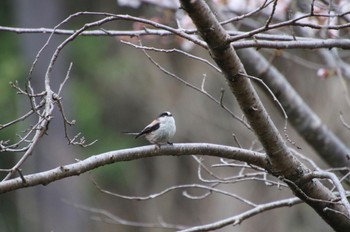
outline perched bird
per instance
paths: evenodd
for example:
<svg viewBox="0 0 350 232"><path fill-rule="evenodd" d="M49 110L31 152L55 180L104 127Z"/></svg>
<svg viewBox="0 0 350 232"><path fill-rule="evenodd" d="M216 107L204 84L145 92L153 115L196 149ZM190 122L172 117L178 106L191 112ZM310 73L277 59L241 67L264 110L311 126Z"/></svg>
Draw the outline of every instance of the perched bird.
<svg viewBox="0 0 350 232"><path fill-rule="evenodd" d="M157 118L144 128L143 130L136 134L135 139L144 136L150 143L155 144L159 149L160 145L164 145L162 144L168 144L172 145L172 143L168 141L173 137L176 131L176 127L175 122L173 115L169 112L165 112L161 113ZM134 134L136 133L127 133L130 134Z"/></svg>

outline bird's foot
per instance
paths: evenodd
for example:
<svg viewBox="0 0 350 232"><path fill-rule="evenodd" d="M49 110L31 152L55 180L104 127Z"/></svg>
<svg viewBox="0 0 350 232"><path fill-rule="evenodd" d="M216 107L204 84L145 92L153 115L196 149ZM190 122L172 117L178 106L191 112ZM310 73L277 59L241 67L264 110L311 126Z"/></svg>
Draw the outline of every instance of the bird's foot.
<svg viewBox="0 0 350 232"><path fill-rule="evenodd" d="M161 145L159 144L155 144L155 150L157 150L161 148Z"/></svg>

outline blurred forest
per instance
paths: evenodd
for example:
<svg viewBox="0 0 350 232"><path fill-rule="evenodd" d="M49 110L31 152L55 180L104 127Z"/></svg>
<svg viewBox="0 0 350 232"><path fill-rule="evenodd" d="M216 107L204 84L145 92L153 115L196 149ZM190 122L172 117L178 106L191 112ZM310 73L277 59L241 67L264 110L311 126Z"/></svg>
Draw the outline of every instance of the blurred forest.
<svg viewBox="0 0 350 232"><path fill-rule="evenodd" d="M244 148L261 146L255 141L255 135L208 98L161 72L140 50L119 42L123 38L110 36L81 36L63 49L53 70L53 85L56 89L64 79L71 61L73 66L63 94L63 101L67 116L76 121L76 125L68 130L71 137L80 132L88 142L99 140L87 148L67 145L59 111L55 111L56 116L50 125L48 135L43 138L33 154L22 167L23 173L33 173L46 170L103 152L148 144L144 139L136 140L120 132L125 131L138 131L164 110L171 111L176 119L177 129L173 142L208 142L236 146L233 133ZM22 189L1 195L0 231L173 231L160 228L147 229L104 222L99 215L77 207L73 204L105 210L123 219L138 222L163 222L171 224L192 225L210 222L233 215L246 207L226 197L215 195L199 200L185 198L181 190L172 191L161 197L145 201L136 201L121 199L103 194L93 185L92 176L103 189L125 195L136 196L146 196L174 185L200 183L197 174L198 163L191 156L181 157L157 157L109 165L96 169L90 173L58 181L48 185ZM337 77L321 78L316 72L326 64L318 54L309 50L276 50L260 49L261 53L285 76L310 107L315 111L325 125L347 144L350 138L350 133L340 121L339 111L347 118L350 114L344 82ZM118 5L116 1L2 0L0 4L0 25L24 28L52 28L69 15L79 11L107 12L173 21L171 12L146 4L136 8ZM20 95L8 83L16 81L23 85L36 55L50 34L21 34L0 32L0 109L0 123L7 122L29 109L28 98ZM196 86L200 86L205 76L205 90L217 98L225 91L223 103L238 115L242 114L225 81L218 72L203 63L176 53L163 53L149 52L153 59L170 71ZM257 231L318 231L323 232L330 231L330 227L306 204L300 204L290 208L276 209L249 219L233 229L240 232ZM288 189L269 188L259 181L253 184L243 182L224 186L224 190L231 191L255 202L261 202L293 196ZM32 78L35 88L43 89L43 76L53 52L59 43L65 39L66 35L54 35L52 41L39 59ZM283 131L284 118L265 90L256 85L258 92L277 127ZM321 168L329 168L289 124L288 135L302 149L302 153L313 159ZM161 48L179 48L183 45L174 37L145 37L142 43ZM77 29L86 23L97 19L90 16L81 16L63 25L67 29ZM0 140L7 138L15 139L17 133L29 125L23 125L0 131ZM0 157L1 167L11 167L18 158L15 154L3 152ZM130 29L134 26L132 22L118 21L106 25L105 29ZM196 47L190 53L210 59L206 50ZM224 176L237 170L230 168L221 168L215 174ZM208 165L217 163L217 158L204 157L202 161ZM187 190L192 194L203 195L203 191ZM218 231L233 231L230 226Z"/></svg>

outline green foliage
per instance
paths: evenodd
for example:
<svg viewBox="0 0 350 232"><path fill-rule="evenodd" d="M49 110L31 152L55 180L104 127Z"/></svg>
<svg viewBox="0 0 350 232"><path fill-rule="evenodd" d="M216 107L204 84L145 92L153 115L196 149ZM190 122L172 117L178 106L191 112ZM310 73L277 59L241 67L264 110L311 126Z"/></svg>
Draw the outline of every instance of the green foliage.
<svg viewBox="0 0 350 232"><path fill-rule="evenodd" d="M0 100L0 108L6 110L2 110L1 113L0 124L2 124L12 120L17 116L16 98L21 97L15 93L18 91L10 86L10 82L13 82L17 80L21 81L23 73L23 65L20 61L17 51L15 47L17 46L17 41L15 36L10 34L4 34L1 40L0 47L0 91L1 95ZM7 133L14 134L15 128L11 127L9 130L5 130L0 133Z"/></svg>
<svg viewBox="0 0 350 232"><path fill-rule="evenodd" d="M130 64L125 61L124 57L120 57L120 53L114 51L110 51L113 46L107 42L112 40L105 38L84 38L77 39L72 45L72 56L73 66L69 87L72 109L72 114L77 123L76 124L77 129L86 139L88 143L96 139L99 141L85 150L89 155L122 148L133 146L134 140L118 131L114 125L117 118L113 105L116 97L113 86L132 68ZM115 165L108 165L93 172L102 178L104 183L119 183L124 181L121 177L126 167L126 163Z"/></svg>

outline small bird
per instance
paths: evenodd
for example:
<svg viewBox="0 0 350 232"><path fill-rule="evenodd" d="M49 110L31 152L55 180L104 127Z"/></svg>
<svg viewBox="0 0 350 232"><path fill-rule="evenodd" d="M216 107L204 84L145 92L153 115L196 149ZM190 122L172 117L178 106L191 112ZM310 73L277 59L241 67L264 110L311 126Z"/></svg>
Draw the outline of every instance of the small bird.
<svg viewBox="0 0 350 232"><path fill-rule="evenodd" d="M166 111L162 113L158 116L158 117L143 129L143 130L136 134L135 139L140 138L138 137L144 136L150 143L155 144L160 149L160 145L167 144L173 145L172 144L172 143L168 141L173 137L176 131L176 126L175 121L173 116L170 112ZM130 134L134 134L136 133L127 133Z"/></svg>

